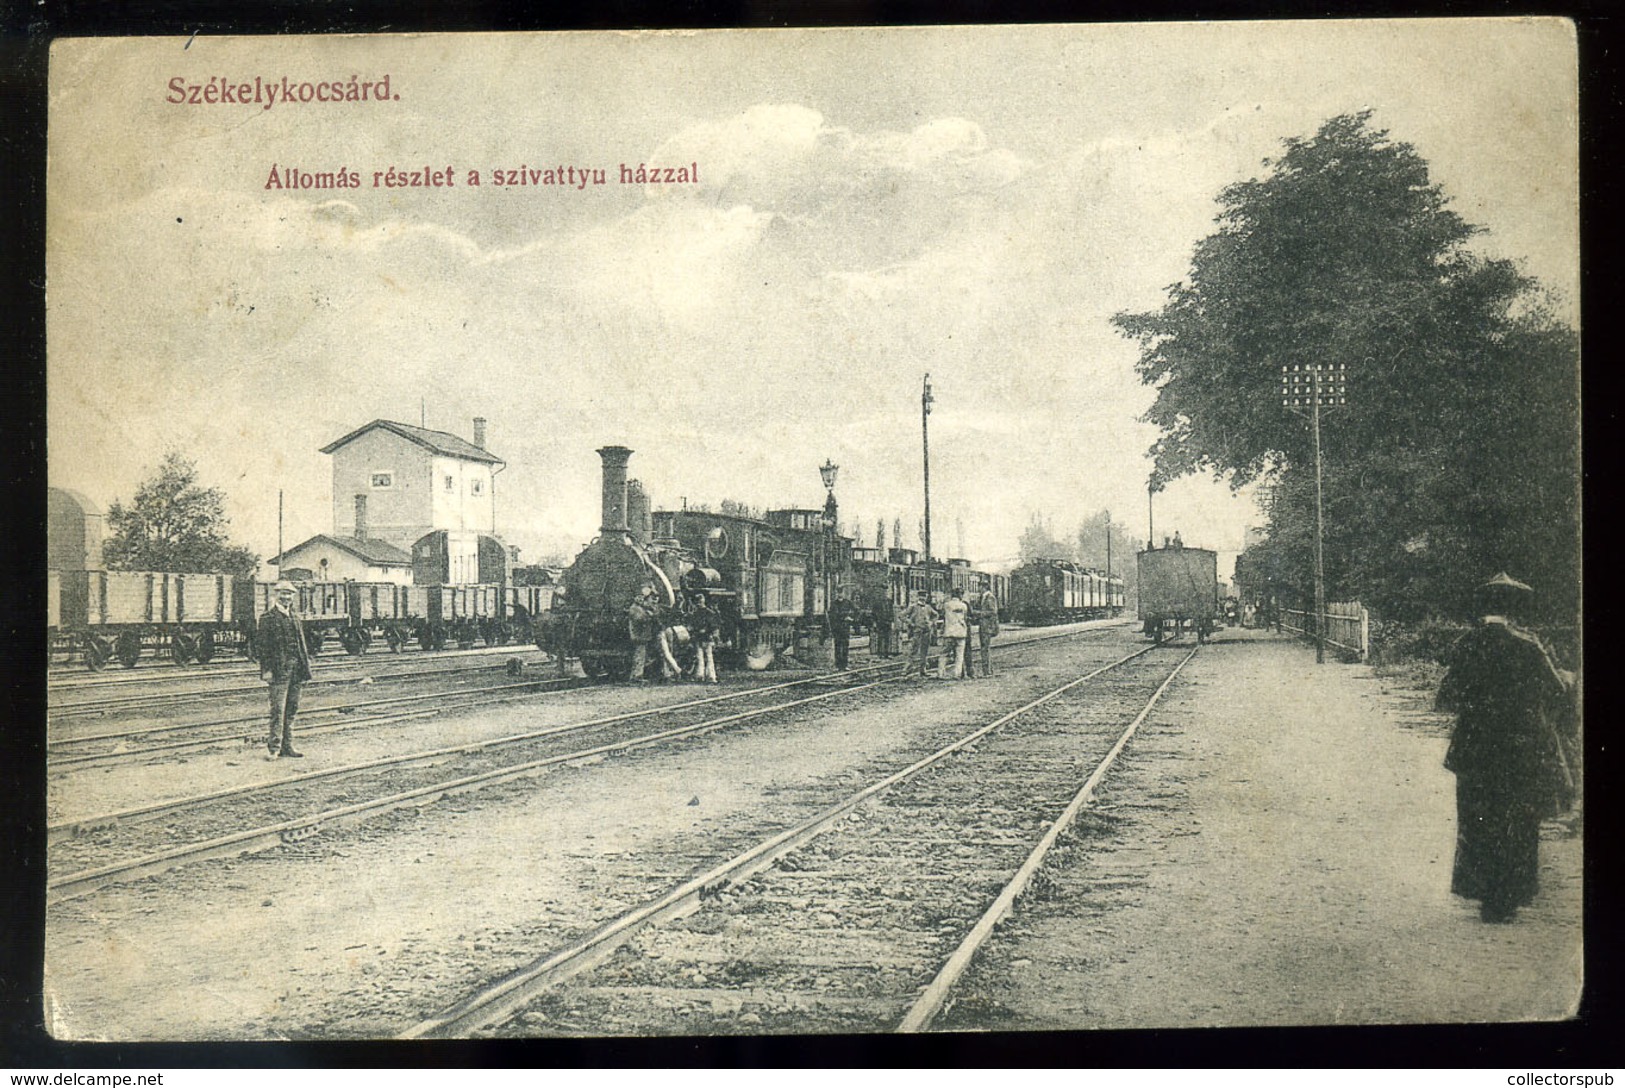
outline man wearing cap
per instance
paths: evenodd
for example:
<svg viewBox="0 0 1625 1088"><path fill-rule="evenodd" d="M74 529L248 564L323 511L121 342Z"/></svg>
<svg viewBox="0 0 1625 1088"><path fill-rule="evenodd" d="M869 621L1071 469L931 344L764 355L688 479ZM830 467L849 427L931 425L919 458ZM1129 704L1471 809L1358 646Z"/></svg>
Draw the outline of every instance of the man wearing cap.
<svg viewBox="0 0 1625 1088"><path fill-rule="evenodd" d="M926 674L930 644L938 614L929 602L927 591L916 591L914 603L904 610L899 617L900 624L910 640L910 659L905 673L923 678Z"/></svg>
<svg viewBox="0 0 1625 1088"><path fill-rule="evenodd" d="M311 678L308 650L303 630L294 608L296 588L288 581L280 581L274 586L271 605L259 621L257 647L262 679L269 683L270 709L270 727L267 745L270 758L303 758L292 746L292 724L298 708L302 683Z"/></svg>
<svg viewBox="0 0 1625 1088"><path fill-rule="evenodd" d="M977 622L982 676L991 677L990 647L992 639L999 634L998 598L993 589L989 588L980 595L975 612ZM967 670L969 675L974 675L974 663L972 660Z"/></svg>
<svg viewBox="0 0 1625 1088"><path fill-rule="evenodd" d="M1576 784L1571 745L1574 716L1569 710L1575 675L1558 667L1539 636L1519 625L1533 599L1531 588L1502 572L1477 590L1478 621L1457 644L1438 695L1439 706L1458 715L1444 763L1457 779L1457 841L1452 878L1452 893L1481 903L1480 917L1488 923L1512 922L1518 908L1531 902L1537 890L1539 825L1541 820L1568 809L1575 799Z"/></svg>
<svg viewBox="0 0 1625 1088"><path fill-rule="evenodd" d="M656 625L659 609L654 587L651 583L643 583L638 598L628 607L628 636L632 645L633 655L628 679L637 683L647 682L645 675L649 660L649 647L656 634Z"/></svg>

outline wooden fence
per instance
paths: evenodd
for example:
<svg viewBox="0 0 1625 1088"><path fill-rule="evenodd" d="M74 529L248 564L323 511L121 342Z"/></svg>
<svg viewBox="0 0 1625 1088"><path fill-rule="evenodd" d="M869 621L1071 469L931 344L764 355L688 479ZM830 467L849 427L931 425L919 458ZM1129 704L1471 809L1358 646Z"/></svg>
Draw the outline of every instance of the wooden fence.
<svg viewBox="0 0 1625 1088"><path fill-rule="evenodd" d="M1328 602L1324 619L1327 645L1355 655L1361 663L1368 659L1370 647L1370 625L1368 611L1358 602ZM1314 613L1288 609L1283 609L1281 627L1310 639L1314 637Z"/></svg>

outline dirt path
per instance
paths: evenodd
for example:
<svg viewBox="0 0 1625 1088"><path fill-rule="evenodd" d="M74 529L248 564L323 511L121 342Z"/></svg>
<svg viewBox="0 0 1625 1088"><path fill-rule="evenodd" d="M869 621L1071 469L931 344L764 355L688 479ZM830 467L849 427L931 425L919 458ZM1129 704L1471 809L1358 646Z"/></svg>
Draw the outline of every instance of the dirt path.
<svg viewBox="0 0 1625 1088"><path fill-rule="evenodd" d="M1488 926L1448 890L1454 838L1454 779L1442 766L1449 720L1430 713L1419 695L1381 681L1366 667L1314 663L1312 650L1255 632L1230 632L1198 656L1141 733L1040 892L1023 901L978 962L947 1025L1008 1030L1551 1020L1573 1015L1582 989L1581 840L1556 822L1543 829L1541 895L1511 926Z"/></svg>

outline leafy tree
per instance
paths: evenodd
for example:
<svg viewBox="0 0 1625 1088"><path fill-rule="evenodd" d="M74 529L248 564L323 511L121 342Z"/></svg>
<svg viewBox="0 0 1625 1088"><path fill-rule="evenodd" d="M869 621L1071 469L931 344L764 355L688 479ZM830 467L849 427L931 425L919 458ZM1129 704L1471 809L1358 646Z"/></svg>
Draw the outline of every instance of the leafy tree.
<svg viewBox="0 0 1625 1088"><path fill-rule="evenodd" d="M1036 560L1065 560L1070 561L1075 559L1074 548L1055 537L1047 523L1034 514L1018 540L1018 553L1023 563Z"/></svg>
<svg viewBox="0 0 1625 1088"><path fill-rule="evenodd" d="M196 464L173 450L166 455L155 476L140 484L129 506L115 500L106 514L111 533L104 545L104 559L110 569L194 573L217 573L251 577L259 565L259 557L246 547L232 545L227 538L229 521L224 512L224 494L218 489L198 486Z"/></svg>
<svg viewBox="0 0 1625 1088"><path fill-rule="evenodd" d="M1146 418L1163 432L1152 448L1157 481L1206 470L1239 486L1264 477L1276 484L1269 526L1273 569L1289 584L1307 585L1313 545L1314 458L1309 426L1280 405L1281 367L1306 363L1345 363L1350 404L1322 413L1328 595L1361 597L1395 619L1461 609L1473 585L1502 567L1535 586L1547 604L1568 615L1578 606L1578 352L1576 335L1553 316L1537 284L1508 261L1485 258L1467 244L1480 231L1453 212L1415 149L1370 126L1369 112L1331 118L1310 138L1290 138L1266 175L1221 190L1216 232L1197 245L1187 279L1169 288L1167 304L1154 312L1117 314L1114 324L1140 345L1139 375L1158 392Z"/></svg>

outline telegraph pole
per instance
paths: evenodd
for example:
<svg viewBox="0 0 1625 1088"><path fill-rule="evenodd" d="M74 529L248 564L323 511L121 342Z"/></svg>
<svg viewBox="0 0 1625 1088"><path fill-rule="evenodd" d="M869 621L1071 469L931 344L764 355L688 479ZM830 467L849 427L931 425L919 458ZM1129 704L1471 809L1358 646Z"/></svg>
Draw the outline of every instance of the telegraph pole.
<svg viewBox="0 0 1625 1088"><path fill-rule="evenodd" d="M1154 477L1148 484L1148 527L1147 550L1155 550L1154 516L1154 502L1155 484Z"/></svg>
<svg viewBox="0 0 1625 1088"><path fill-rule="evenodd" d="M1318 363L1282 367L1282 405L1297 414L1304 415L1303 408L1307 407L1312 429L1315 464L1315 510L1316 526L1314 556L1316 661L1325 663L1325 594L1323 552L1323 484L1321 426L1320 420L1322 407L1346 406L1346 364Z"/></svg>
<svg viewBox="0 0 1625 1088"><path fill-rule="evenodd" d="M925 566L929 566L931 558L931 532L928 419L934 399L932 393L928 372L924 379L922 398L922 429L924 484L924 520L923 543Z"/></svg>
<svg viewBox="0 0 1625 1088"><path fill-rule="evenodd" d="M1106 557L1106 574L1109 580L1112 572L1112 549L1111 516L1108 509L1105 513Z"/></svg>

